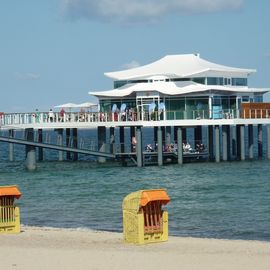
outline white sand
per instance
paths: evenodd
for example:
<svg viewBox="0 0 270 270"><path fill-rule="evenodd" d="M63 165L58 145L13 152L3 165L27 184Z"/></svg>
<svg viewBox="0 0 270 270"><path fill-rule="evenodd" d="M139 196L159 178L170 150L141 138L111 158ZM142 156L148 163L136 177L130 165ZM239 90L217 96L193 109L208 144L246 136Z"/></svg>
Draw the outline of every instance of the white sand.
<svg viewBox="0 0 270 270"><path fill-rule="evenodd" d="M82 231L59 229L50 229L30 227L22 227L22 233L15 235L0 235L0 270L41 270L46 269L50 270L105 269L144 269L150 270L165 269L182 269L186 270L193 269L199 270L203 269L208 270L230 269L259 270L270 269L270 242L203 239L176 237L170 237L168 242L163 243L143 245L141 246L123 243L122 234L105 232Z"/></svg>

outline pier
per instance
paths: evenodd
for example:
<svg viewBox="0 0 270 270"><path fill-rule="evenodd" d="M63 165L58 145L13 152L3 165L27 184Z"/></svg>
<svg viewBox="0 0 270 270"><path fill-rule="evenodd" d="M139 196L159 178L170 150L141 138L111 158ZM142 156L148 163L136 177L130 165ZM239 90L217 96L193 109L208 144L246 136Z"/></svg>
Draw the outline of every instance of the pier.
<svg viewBox="0 0 270 270"><path fill-rule="evenodd" d="M64 152L67 160L78 160L78 154L94 156L100 164L108 160L118 161L125 165L129 162L139 167L150 165L162 165L170 163L182 164L191 161L213 161L218 162L236 160L270 158L270 113L268 109L255 112L247 112L250 117L242 117L240 112L234 112L235 117L228 119L226 113L220 114L225 117L219 119L195 118L185 119L153 120L144 116L143 120L121 119L121 115L94 113L85 113L82 121L79 112L71 112L62 119L59 112L54 112L54 118L50 120L47 112L41 112L38 121L33 113L19 113L3 114L0 121L1 125L0 143L8 143L8 157L10 161L14 160L14 144L21 144L26 146L26 167L30 170L36 169L36 161L43 161L43 149L49 149L58 151L59 162L64 160ZM86 131L90 130L96 134L96 140L91 146L81 145L78 135L80 130ZM47 142L44 133L49 131L55 133L55 142ZM186 143L190 144L190 150L183 148ZM177 116L177 112L167 112L168 114ZM145 129L148 134L148 139L144 138ZM132 140L135 136L136 145L132 145ZM19 132L21 134L19 139L15 134ZM198 149L198 145L203 145L203 149ZM208 111L201 115L209 115Z"/></svg>
<svg viewBox="0 0 270 270"><path fill-rule="evenodd" d="M161 166L168 163L175 163L182 164L188 161L208 160L217 162L235 160L270 158L270 103L263 103L263 97L270 89L262 88L249 88L248 83L248 77L257 71L253 69L236 68L213 63L201 58L199 54L186 54L182 55L168 55L150 64L132 69L105 73L107 77L113 79L113 89L104 91L92 91L88 93L97 98L98 102L96 110L90 110L91 103L74 104L70 103L54 106L61 111L18 113L0 113L0 125L1 131L7 131L6 137L2 135L1 141L9 144L8 156L11 162L14 158L14 143L26 144L26 165L28 169L35 169L35 162L43 160L43 148L48 148L59 151L59 161L64 160L64 152L67 160L78 160L78 154L95 156L98 162L103 163L109 159L120 161L124 166L130 161L138 167L154 164ZM95 135L91 138L94 142L91 149L85 145L81 148L79 135L81 130L94 130ZM57 141L49 143L44 141L44 132L49 130L56 132ZM16 130L21 130L25 136L19 140L15 135ZM64 111L64 105L68 110Z"/></svg>

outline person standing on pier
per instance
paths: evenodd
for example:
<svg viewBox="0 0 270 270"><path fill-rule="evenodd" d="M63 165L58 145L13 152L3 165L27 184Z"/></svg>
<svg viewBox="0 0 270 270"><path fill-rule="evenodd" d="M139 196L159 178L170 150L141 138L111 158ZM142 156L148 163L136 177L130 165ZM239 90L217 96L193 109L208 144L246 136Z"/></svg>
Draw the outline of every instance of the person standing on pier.
<svg viewBox="0 0 270 270"><path fill-rule="evenodd" d="M36 109L35 116L35 122L38 123L40 122L40 111L39 113L38 109Z"/></svg>
<svg viewBox="0 0 270 270"><path fill-rule="evenodd" d="M133 136L131 142L132 148L132 152L136 152L136 145L137 143L136 138L137 137Z"/></svg>
<svg viewBox="0 0 270 270"><path fill-rule="evenodd" d="M49 121L52 122L54 121L54 114L51 108L49 111L48 117L49 115Z"/></svg>
<svg viewBox="0 0 270 270"><path fill-rule="evenodd" d="M64 122L65 111L63 107L60 112L60 121L63 122Z"/></svg>

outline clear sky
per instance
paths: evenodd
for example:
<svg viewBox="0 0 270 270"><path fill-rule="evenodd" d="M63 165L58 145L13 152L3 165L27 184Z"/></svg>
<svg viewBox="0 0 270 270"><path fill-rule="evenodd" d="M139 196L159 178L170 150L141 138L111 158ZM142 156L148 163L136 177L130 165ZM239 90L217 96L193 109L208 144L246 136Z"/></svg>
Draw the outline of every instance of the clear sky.
<svg viewBox="0 0 270 270"><path fill-rule="evenodd" d="M112 88L112 81L104 76L104 72L120 70L129 67L147 64L169 54L200 53L201 57L216 63L237 67L257 69L257 73L249 78L249 85L255 87L270 87L270 0L113 0L48 0L44 1L32 0L10 0L0 2L0 111L9 112L23 112L32 111L37 108L41 111L47 111L54 106L68 102L81 103L94 100L87 93L92 90L108 90Z"/></svg>

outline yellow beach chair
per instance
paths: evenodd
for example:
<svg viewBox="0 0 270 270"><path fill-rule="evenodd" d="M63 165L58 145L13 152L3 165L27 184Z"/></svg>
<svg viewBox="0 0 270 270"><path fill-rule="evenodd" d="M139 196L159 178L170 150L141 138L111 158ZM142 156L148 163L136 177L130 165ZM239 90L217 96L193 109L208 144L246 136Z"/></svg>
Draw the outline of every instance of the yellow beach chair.
<svg viewBox="0 0 270 270"><path fill-rule="evenodd" d="M168 212L162 210L162 205L165 205L171 200L164 189L159 189L157 190L142 190L132 193L128 195L124 198L122 207L123 209L123 225L124 241L130 243L135 243L140 244L160 242L168 240Z"/></svg>
<svg viewBox="0 0 270 270"><path fill-rule="evenodd" d="M19 207L17 207L14 203L15 199L19 199L21 197L21 193L18 188L17 186L0 186L0 233L19 233L20 231L20 214Z"/></svg>

